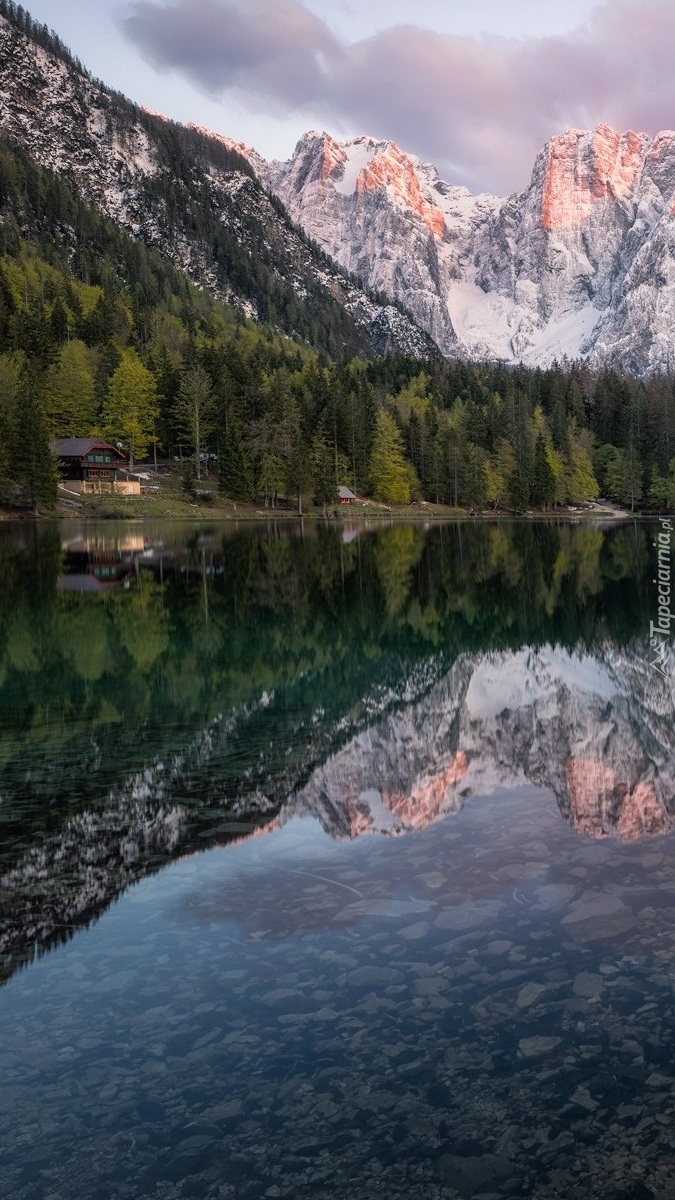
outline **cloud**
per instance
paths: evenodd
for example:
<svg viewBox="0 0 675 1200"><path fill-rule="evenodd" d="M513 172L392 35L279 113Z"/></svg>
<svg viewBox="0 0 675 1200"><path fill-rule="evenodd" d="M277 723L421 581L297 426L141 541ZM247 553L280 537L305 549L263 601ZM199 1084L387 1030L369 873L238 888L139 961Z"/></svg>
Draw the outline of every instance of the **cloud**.
<svg viewBox="0 0 675 1200"><path fill-rule="evenodd" d="M433 161L447 178L502 192L525 186L537 151L549 136L571 126L586 128L600 121L654 133L675 123L675 7L670 0L611 0L595 9L586 25L569 35L532 38L472 37L438 34L412 25L391 27L360 41L344 44L328 25L295 0L136 0L121 26L132 42L156 66L177 70L209 95L231 95L253 110L286 115L394 139L405 148Z"/></svg>

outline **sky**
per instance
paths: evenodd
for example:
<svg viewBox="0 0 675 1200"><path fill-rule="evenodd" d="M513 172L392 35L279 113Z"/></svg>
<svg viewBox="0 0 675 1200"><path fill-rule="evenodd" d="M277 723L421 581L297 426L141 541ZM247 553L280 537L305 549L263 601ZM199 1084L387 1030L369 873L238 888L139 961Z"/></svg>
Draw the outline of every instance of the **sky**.
<svg viewBox="0 0 675 1200"><path fill-rule="evenodd" d="M434 163L448 181L503 194L526 187L537 152L549 137L570 127L589 128L600 122L652 133L675 127L675 2L668 0L566 0L565 4L545 5L539 0L286 0L58 0L24 0L33 17L51 26L98 78L140 103L180 121L195 121L254 147L266 158L288 158L303 131L322 128L340 138L366 133L396 141L403 149Z"/></svg>

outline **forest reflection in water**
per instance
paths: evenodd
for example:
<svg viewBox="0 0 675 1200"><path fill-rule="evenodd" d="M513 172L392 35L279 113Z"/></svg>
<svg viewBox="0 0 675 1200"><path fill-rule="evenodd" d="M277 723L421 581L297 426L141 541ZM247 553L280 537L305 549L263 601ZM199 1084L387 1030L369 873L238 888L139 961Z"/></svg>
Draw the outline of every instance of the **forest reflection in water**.
<svg viewBox="0 0 675 1200"><path fill-rule="evenodd" d="M650 667L653 546L647 524L487 523L366 529L317 525L225 531L201 526L26 527L0 529L0 791L2 943L0 1018L7 1037L0 1117L7 1134L0 1181L15 1200L94 1200L102 1195L167 1197L448 1200L460 1196L668 1197L672 1175L674 894L673 684Z"/></svg>

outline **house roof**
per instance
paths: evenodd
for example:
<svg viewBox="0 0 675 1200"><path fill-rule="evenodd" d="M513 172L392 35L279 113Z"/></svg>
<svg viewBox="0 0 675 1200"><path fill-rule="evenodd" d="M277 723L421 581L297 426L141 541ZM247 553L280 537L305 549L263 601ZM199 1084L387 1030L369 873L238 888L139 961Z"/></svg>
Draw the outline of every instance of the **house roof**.
<svg viewBox="0 0 675 1200"><path fill-rule="evenodd" d="M50 450L59 457L66 458L80 458L87 454L93 449L110 451L120 459L125 461L125 456L114 446L100 439L94 438L59 438L50 442Z"/></svg>
<svg viewBox="0 0 675 1200"><path fill-rule="evenodd" d="M355 494L347 487L342 485L338 487L338 495L340 499L356 499Z"/></svg>

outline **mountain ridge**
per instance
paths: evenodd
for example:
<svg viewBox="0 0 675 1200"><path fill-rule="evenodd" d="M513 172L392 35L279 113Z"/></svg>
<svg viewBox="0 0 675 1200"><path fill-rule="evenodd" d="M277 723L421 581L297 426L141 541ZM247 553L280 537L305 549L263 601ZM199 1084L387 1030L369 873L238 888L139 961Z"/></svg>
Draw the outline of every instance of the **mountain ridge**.
<svg viewBox="0 0 675 1200"><path fill-rule="evenodd" d="M266 163L249 151L249 163L307 233L348 270L356 270L366 283L397 298L433 336L444 355L546 366L559 359L587 358L591 364L644 375L673 370L675 355L669 334L675 317L675 279L671 253L675 247L675 132L623 134L602 123L593 130L569 130L550 139L537 156L528 188L506 197L477 194L442 180L433 165L401 150L395 143L364 135L340 142L324 131L304 134L287 163Z"/></svg>
<svg viewBox="0 0 675 1200"><path fill-rule="evenodd" d="M392 352L423 357L438 354L434 344L400 308L372 294L331 261L292 223L279 201L267 193L243 155L192 127L183 126L140 108L93 79L56 37L5 2L0 5L0 135L30 155L40 166L66 177L81 197L137 239L158 250L197 284L244 313L337 358L356 353L366 356Z"/></svg>

